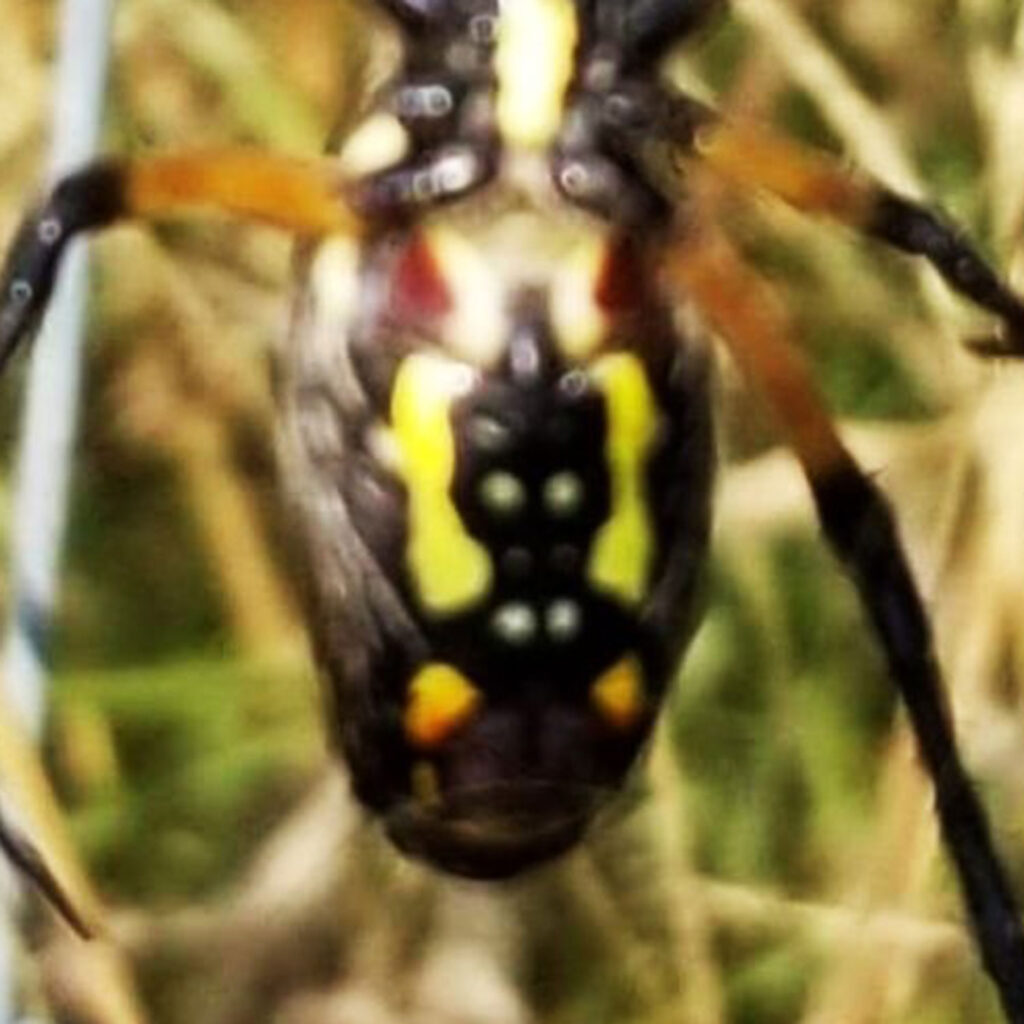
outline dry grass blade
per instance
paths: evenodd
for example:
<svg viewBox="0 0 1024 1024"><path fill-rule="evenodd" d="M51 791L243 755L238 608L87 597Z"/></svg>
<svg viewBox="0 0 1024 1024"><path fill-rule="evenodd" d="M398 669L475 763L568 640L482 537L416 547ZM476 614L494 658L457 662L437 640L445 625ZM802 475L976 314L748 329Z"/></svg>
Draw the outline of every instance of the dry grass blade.
<svg viewBox="0 0 1024 1024"><path fill-rule="evenodd" d="M34 841L54 865L56 874L63 882L72 905L92 927L100 928L99 937L90 943L66 943L59 969L51 978L59 985L60 1004L82 1013L84 1019L100 1024L143 1024L146 1016L135 992L129 965L123 954L105 935L102 905L69 838L64 818L33 747L14 723L13 713L0 695L0 771L6 796L17 806L27 822Z"/></svg>
<svg viewBox="0 0 1024 1024"><path fill-rule="evenodd" d="M38 848L10 822L0 817L0 849L14 867L31 883L80 938L87 940L94 937L93 929L85 920L52 871Z"/></svg>

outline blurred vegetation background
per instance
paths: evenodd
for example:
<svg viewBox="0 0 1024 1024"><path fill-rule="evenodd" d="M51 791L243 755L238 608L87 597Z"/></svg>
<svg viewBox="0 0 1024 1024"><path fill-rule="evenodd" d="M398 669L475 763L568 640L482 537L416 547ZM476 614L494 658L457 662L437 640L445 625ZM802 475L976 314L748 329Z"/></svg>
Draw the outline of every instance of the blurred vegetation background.
<svg viewBox="0 0 1024 1024"><path fill-rule="evenodd" d="M672 1022L688 1024L928 1024L999 1021L995 1000L962 928L959 898L934 830L930 795L854 595L819 542L801 477L725 364L720 375L723 470L707 611L646 767L584 850L516 884L490 888L451 883L398 859L360 819L326 750L316 688L290 583L287 532L275 502L268 358L287 321L290 244L266 230L219 222L116 231L98 242L86 403L79 446L46 756L76 845L110 908L107 929L129 959L138 1001L112 1002L98 988L85 951L44 920L35 923L25 1002L71 1020L298 1024ZM763 201L728 209L727 224L785 297L850 444L891 496L934 620L965 754L991 809L1018 892L1024 893L1024 644L1024 382L1017 367L974 363L958 345L986 323L912 263ZM732 14L671 64L671 74L736 111L843 154L896 187L940 202L1002 267L1014 268L1024 252L1024 6L1017 0L734 0ZM311 155L364 98L385 25L354 0L121 0L105 133L112 152L245 141ZM0 0L0 237L9 237L46 164L56 7L51 0ZM0 389L1 450L10 463L23 366ZM3 472L0 528L5 531L11 474Z"/></svg>

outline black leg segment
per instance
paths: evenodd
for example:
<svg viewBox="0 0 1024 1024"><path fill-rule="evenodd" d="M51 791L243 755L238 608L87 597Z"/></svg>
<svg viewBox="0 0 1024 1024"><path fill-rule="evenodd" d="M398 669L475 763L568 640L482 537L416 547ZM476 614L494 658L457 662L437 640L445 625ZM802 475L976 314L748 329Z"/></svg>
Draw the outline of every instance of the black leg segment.
<svg viewBox="0 0 1024 1024"><path fill-rule="evenodd" d="M695 127L695 133L681 114L686 109L681 104L671 120L663 120L665 133L679 148L679 156L698 158L713 174L740 190L764 190L806 214L828 217L906 253L928 259L952 289L1002 321L996 336L968 343L980 355L1024 357L1024 302L956 227L939 214L921 204L887 190L865 175L850 171L832 156L748 125L732 124L694 109L689 119Z"/></svg>
<svg viewBox="0 0 1024 1024"><path fill-rule="evenodd" d="M27 215L16 234L0 277L0 371L22 340L30 337L44 312L53 289L60 260L69 241L76 235L88 230L108 225L123 215L125 207L125 190L122 169L115 163L97 163L62 180L47 200Z"/></svg>
<svg viewBox="0 0 1024 1024"><path fill-rule="evenodd" d="M129 160L95 162L60 180L48 198L26 217L16 235L0 277L0 371L20 343L30 337L45 310L66 245L76 235L127 219L156 220L196 210L208 210L266 224L307 238L337 233L357 236L366 228L346 200L344 184L330 160L306 161L245 148L152 155Z"/></svg>
<svg viewBox="0 0 1024 1024"><path fill-rule="evenodd" d="M969 343L981 355L1024 356L1024 303L974 249L966 238L939 215L924 206L887 191L880 191L866 227L868 233L904 252L924 257L937 269L951 288L1001 319L1005 327L1004 335Z"/></svg>
<svg viewBox="0 0 1024 1024"><path fill-rule="evenodd" d="M935 787L937 810L945 843L953 859L985 966L996 985L1009 1023L1024 1024L1024 940L1018 907L997 855L985 813L961 763L942 689L928 621L898 538L894 519L880 491L851 461L810 480L825 535L852 576L887 657L889 669L907 708L922 758Z"/></svg>

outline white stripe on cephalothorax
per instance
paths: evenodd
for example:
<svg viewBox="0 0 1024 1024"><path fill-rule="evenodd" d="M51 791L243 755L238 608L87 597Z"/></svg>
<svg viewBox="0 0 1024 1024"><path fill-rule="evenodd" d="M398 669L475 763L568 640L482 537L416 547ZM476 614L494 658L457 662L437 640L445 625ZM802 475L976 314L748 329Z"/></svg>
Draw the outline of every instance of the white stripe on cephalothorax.
<svg viewBox="0 0 1024 1024"><path fill-rule="evenodd" d="M484 366L494 363L500 356L506 344L507 323L502 282L484 251L471 244L461 233L440 223L434 223L424 233L431 255L436 260L452 299L452 308L444 318L439 339L453 355L474 365Z"/></svg>

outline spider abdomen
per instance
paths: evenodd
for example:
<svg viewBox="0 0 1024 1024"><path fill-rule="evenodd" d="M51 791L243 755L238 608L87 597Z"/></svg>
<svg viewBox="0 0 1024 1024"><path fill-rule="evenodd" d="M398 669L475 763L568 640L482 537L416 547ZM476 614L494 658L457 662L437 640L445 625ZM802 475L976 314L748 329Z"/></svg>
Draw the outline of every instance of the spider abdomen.
<svg viewBox="0 0 1024 1024"><path fill-rule="evenodd" d="M701 345L679 336L671 317L643 276L646 254L621 238L567 217L568 242L552 253L550 239L533 260L486 247L502 231L537 232L539 223L474 230L419 229L384 238L359 253L324 249L313 263L286 391L289 434L301 451L287 465L304 467L293 480L312 564L313 621L341 742L361 798L381 814L398 844L452 871L481 877L510 874L571 846L639 755L687 638L699 565L706 545L711 456L706 370ZM347 291L361 299L350 307L331 298Z"/></svg>

